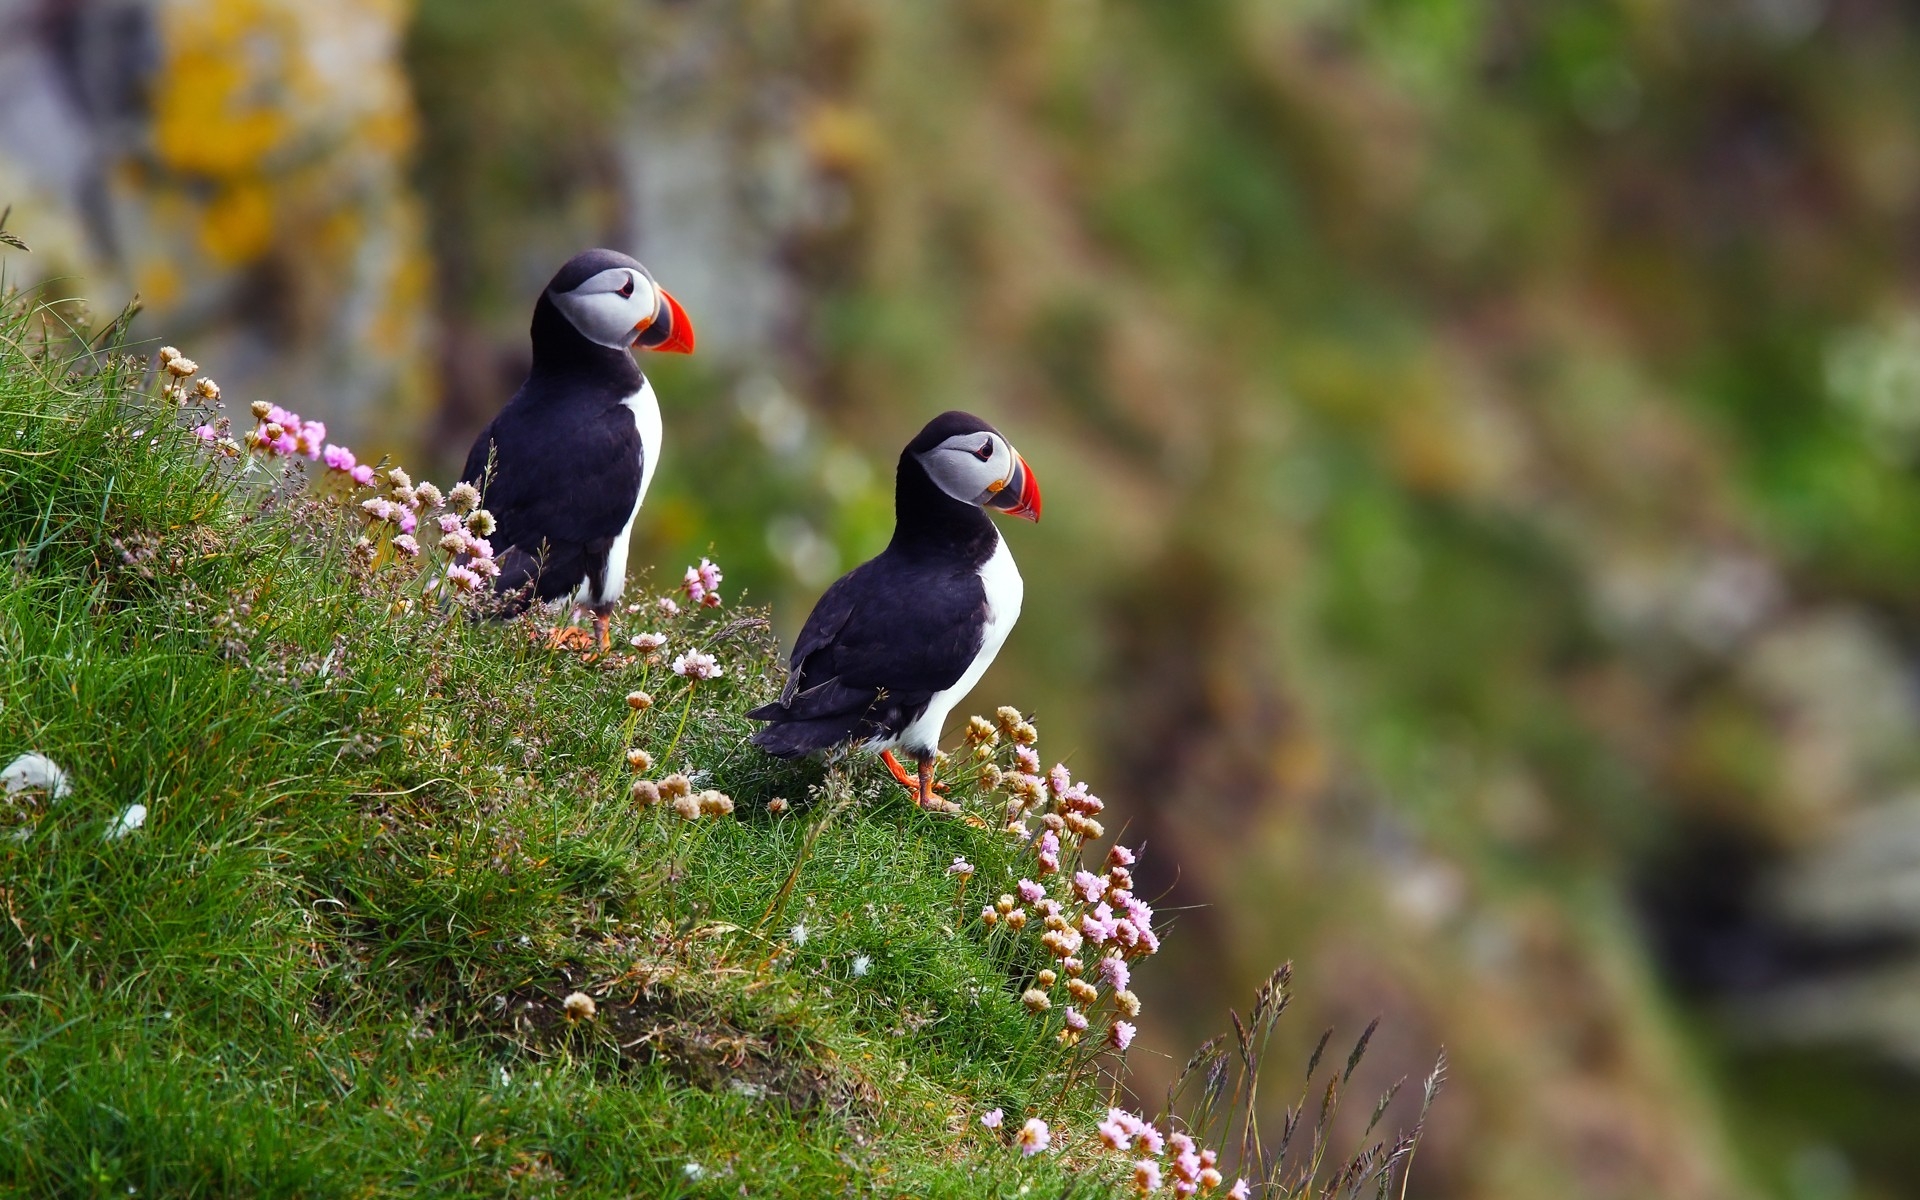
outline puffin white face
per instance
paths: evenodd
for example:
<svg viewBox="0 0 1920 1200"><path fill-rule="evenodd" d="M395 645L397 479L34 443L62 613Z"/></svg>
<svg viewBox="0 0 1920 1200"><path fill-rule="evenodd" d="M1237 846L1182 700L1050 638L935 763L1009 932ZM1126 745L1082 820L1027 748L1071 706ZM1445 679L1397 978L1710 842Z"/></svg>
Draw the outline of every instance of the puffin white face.
<svg viewBox="0 0 1920 1200"><path fill-rule="evenodd" d="M993 508L1037 522L1040 510L1040 497L1037 480L1018 453L997 432L985 431L952 435L932 448L916 456L930 478L944 492L963 503Z"/></svg>
<svg viewBox="0 0 1920 1200"><path fill-rule="evenodd" d="M662 309L662 292L642 270L616 266L593 275L570 291L549 293L555 305L578 332L589 340L606 347L623 350L630 348L654 321Z"/></svg>

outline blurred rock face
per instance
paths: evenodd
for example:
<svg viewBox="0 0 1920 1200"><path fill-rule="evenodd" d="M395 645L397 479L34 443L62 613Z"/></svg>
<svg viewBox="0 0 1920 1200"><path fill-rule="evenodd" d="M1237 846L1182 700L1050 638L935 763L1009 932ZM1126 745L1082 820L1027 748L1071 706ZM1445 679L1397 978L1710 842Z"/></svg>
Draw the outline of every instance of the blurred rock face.
<svg viewBox="0 0 1920 1200"><path fill-rule="evenodd" d="M134 334L192 342L204 362L217 363L228 392L334 414L342 434L392 438L420 420L434 389L427 367L427 269L419 210L406 176L415 122L398 52L411 6L398 0L153 0L6 0L0 7L0 191L16 205L15 226L36 250L19 265L43 278L67 276L102 308L138 295L145 309Z"/></svg>

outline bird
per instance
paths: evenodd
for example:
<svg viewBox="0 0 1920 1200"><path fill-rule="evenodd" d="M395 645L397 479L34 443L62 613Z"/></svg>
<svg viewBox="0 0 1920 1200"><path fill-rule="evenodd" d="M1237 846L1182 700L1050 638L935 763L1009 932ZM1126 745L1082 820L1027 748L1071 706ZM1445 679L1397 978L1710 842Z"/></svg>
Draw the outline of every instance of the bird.
<svg viewBox="0 0 1920 1200"><path fill-rule="evenodd" d="M925 809L948 807L935 794L933 771L940 733L952 708L976 685L1001 648L1019 616L1025 587L1007 545L986 512L990 510L1038 522L1043 505L1037 476L995 426L970 413L950 410L932 419L903 450L896 473L895 530L885 550L831 584L813 608L791 651L788 676L779 699L749 711L748 717L767 723L753 734L750 742L778 758L792 758L848 746L879 752L890 773ZM910 777L893 752L898 749L915 759L918 773Z"/></svg>
<svg viewBox="0 0 1920 1200"><path fill-rule="evenodd" d="M601 653L609 649L609 618L624 590L633 526L659 463L663 428L657 397L630 350L693 353L694 326L679 303L636 259L609 249L589 249L566 261L540 293L531 318L532 364L526 379L474 442L459 479L478 488L495 522L496 594L504 598L499 616L515 616L534 603L570 598L593 615L595 640ZM585 633L562 628L554 632L554 646Z"/></svg>

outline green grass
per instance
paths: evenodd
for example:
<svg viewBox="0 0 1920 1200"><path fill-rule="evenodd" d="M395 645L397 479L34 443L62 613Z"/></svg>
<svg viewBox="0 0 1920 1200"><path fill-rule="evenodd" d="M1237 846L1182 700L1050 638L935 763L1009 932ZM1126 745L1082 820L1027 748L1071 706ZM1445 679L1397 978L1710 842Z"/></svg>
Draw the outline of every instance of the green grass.
<svg viewBox="0 0 1920 1200"><path fill-rule="evenodd" d="M474 623L425 601L405 569L355 561L356 513L293 479L208 454L186 431L200 417L155 399L145 358L85 350L44 311L15 295L0 309L0 758L36 749L66 767L72 794L6 800L0 847L0 1187L50 1195L830 1195L1055 1195L1108 1190L1120 1166L1093 1151L1092 1126L1109 1095L1018 1002L1038 961L1026 944L986 935L976 913L1015 877L1016 844L980 825L921 813L864 758L835 771L772 762L747 745L744 711L778 687L774 645L758 614L701 609L662 624L676 648L712 649L727 673L693 691L658 664L589 663L530 644L523 624ZM671 764L735 798L735 815L691 824L629 801L628 745L664 753L688 712ZM1024 1160L976 1121L991 1106L1052 1119L1060 1151ZM103 832L133 802L151 810L145 827L118 841ZM579 988L599 1001L594 1020L569 1024L559 1000ZM959 853L980 867L963 896L944 868ZM630 728L626 693L639 686L657 700ZM784 897L809 828L833 814ZM955 797L984 812L991 802L960 775Z"/></svg>

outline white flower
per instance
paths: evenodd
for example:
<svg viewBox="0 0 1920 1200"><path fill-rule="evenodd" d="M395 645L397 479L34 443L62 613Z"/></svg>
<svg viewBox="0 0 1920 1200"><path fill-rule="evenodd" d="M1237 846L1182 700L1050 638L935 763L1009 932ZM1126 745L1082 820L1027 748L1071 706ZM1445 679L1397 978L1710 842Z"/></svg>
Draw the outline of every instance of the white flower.
<svg viewBox="0 0 1920 1200"><path fill-rule="evenodd" d="M706 1169L696 1161L687 1161L683 1167L683 1173L688 1180L697 1181L703 1178L706 1173Z"/></svg>
<svg viewBox="0 0 1920 1200"><path fill-rule="evenodd" d="M638 650L644 653L648 653L662 649L668 640L664 634L644 632L634 636L630 640L630 644Z"/></svg>
<svg viewBox="0 0 1920 1200"><path fill-rule="evenodd" d="M18 756L0 772L0 782L8 795L29 789L45 791L55 800L70 794L71 789L65 772L50 759L40 753L26 753Z"/></svg>
<svg viewBox="0 0 1920 1200"><path fill-rule="evenodd" d="M790 939L796 947L804 946L809 936L809 931L804 923L799 923L792 927L789 934Z"/></svg>
<svg viewBox="0 0 1920 1200"><path fill-rule="evenodd" d="M712 655L696 651L688 651L677 657L672 664L673 673L695 680L703 680L717 678L723 674L723 669Z"/></svg>
<svg viewBox="0 0 1920 1200"><path fill-rule="evenodd" d="M109 828L105 834L106 840L117 840L140 828L147 818L148 810L145 805L136 803L128 807Z"/></svg>
<svg viewBox="0 0 1920 1200"><path fill-rule="evenodd" d="M862 954L855 957L852 961L851 967L852 973L855 977L864 977L871 971L872 961L870 956Z"/></svg>

